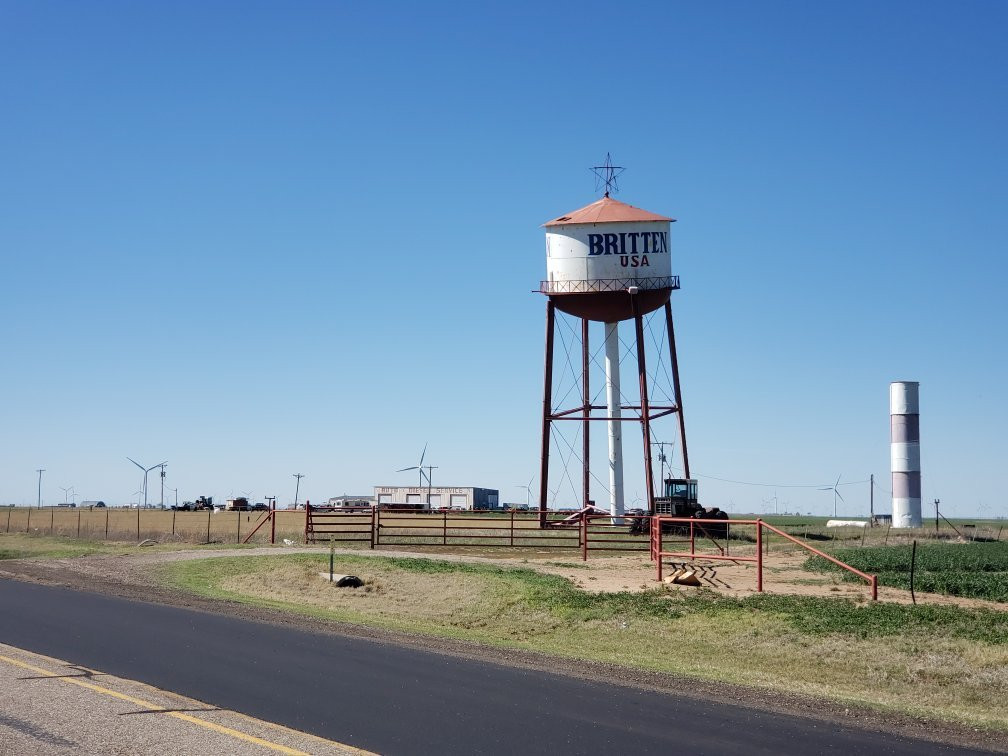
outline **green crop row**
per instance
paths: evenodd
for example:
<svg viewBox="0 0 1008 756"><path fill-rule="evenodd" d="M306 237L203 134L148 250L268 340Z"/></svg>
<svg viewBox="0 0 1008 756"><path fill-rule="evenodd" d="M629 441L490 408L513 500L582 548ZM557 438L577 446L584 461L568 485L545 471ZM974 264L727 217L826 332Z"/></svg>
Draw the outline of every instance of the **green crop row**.
<svg viewBox="0 0 1008 756"><path fill-rule="evenodd" d="M986 543L976 542L960 544L918 544L914 569L914 588L919 591L1004 602L1008 602L1008 543ZM838 559L862 571L878 575L880 585L906 589L910 587L911 546L855 548L838 549L833 552ZM806 564L808 568L825 572L842 572L845 578L860 580L839 567L819 557L811 557Z"/></svg>

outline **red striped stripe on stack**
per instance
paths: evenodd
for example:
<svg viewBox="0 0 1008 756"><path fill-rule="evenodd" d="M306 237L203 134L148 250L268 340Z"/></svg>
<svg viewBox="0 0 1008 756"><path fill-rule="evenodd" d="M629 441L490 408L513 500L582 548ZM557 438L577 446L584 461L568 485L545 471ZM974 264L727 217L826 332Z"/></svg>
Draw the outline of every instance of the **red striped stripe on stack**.
<svg viewBox="0 0 1008 756"><path fill-rule="evenodd" d="M907 528L920 527L922 523L921 504L920 439L919 416L919 382L901 381L890 383L891 457L892 491L892 527Z"/></svg>

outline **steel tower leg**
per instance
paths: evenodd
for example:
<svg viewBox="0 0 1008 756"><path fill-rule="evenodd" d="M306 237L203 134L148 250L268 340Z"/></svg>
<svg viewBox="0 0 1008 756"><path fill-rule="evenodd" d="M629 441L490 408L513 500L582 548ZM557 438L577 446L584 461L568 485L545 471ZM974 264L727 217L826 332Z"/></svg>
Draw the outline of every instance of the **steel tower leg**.
<svg viewBox="0 0 1008 756"><path fill-rule="evenodd" d="M646 373L645 348L642 319L636 294L631 294L631 299L636 335L636 345L640 390L641 412L641 420L643 436L643 445L648 511L653 514L655 510L654 498L653 474L651 456L650 412L647 377Z"/></svg>
<svg viewBox="0 0 1008 756"><path fill-rule="evenodd" d="M547 299L544 379L541 458L539 508L539 522L540 528L546 528L546 511L548 491L549 453L550 445L550 434L552 414L553 349L555 314L554 304L551 299Z"/></svg>
<svg viewBox="0 0 1008 756"><path fill-rule="evenodd" d="M683 407L676 347L670 300L664 304L667 325L667 329L673 378L673 386L675 394L684 467L684 478L690 479L690 473L687 444L686 440Z"/></svg>

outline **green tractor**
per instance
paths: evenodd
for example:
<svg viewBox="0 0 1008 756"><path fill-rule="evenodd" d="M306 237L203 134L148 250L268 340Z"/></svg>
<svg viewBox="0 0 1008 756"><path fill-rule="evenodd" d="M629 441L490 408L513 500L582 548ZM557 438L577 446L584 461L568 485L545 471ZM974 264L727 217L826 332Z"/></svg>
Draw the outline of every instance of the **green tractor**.
<svg viewBox="0 0 1008 756"><path fill-rule="evenodd" d="M655 498L655 511L651 514L668 515L678 517L694 517L701 509L698 500L696 479L678 479L668 478L664 480L665 488L663 496Z"/></svg>
<svg viewBox="0 0 1008 756"><path fill-rule="evenodd" d="M656 497L652 515L666 515L674 517L695 519L704 521L692 532L711 538L726 538L728 534L728 514L717 508L705 509L698 502L696 479L677 479L669 478L664 481L665 485L664 496ZM690 535L691 529L690 524L667 522L662 525L662 532L681 535ZM631 532L641 534L650 532L650 520L635 520L631 527Z"/></svg>

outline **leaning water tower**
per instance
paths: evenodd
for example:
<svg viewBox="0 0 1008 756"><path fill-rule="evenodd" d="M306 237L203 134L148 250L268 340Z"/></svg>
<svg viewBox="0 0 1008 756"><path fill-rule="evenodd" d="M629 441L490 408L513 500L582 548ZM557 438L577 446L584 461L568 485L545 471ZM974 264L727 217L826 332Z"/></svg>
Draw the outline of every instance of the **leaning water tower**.
<svg viewBox="0 0 1008 756"><path fill-rule="evenodd" d="M589 504L590 421L606 421L608 431L609 509L614 518L624 514L622 423L639 423L642 433L644 478L649 513L656 512L651 453L651 423L654 418L678 414L678 426L685 477L690 478L670 298L671 292L679 288L678 276L672 275L669 233L673 219L612 199L609 195L620 168L612 166L608 156L605 165L596 169L605 185L605 195L595 202L546 222L547 279L541 282L539 291L547 296L545 365L540 482L540 523L545 525L548 489L551 424L562 419L583 422L583 504ZM579 405L566 409L554 408L552 396L556 310L581 320L583 382ZM662 307L666 321L667 347L672 375L674 402L658 405L650 403L643 318ZM606 405L594 405L589 384L589 322L604 323L605 381ZM620 324L628 320L636 348L636 375L638 404L627 404L620 391Z"/></svg>

